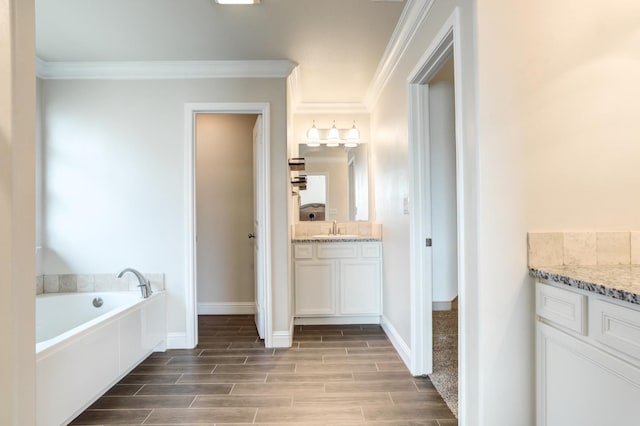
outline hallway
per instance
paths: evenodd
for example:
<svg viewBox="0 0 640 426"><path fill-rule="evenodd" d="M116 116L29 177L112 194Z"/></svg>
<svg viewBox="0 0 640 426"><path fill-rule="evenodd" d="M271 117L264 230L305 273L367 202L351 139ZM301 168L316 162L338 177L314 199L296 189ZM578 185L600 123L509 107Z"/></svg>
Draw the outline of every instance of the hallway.
<svg viewBox="0 0 640 426"><path fill-rule="evenodd" d="M415 378L411 376L380 327L372 325L296 326L292 349L265 349L256 332L252 316L200 316L199 321L199 346L192 350L169 350L165 353L154 353L71 423L75 425L204 425L258 424L325 425L399 425L454 426L457 422L428 378Z"/></svg>

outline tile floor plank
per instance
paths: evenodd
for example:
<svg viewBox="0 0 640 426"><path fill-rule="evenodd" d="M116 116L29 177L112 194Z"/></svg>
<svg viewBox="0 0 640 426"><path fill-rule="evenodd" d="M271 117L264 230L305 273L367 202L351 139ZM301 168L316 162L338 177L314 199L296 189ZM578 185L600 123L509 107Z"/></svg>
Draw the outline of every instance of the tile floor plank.
<svg viewBox="0 0 640 426"><path fill-rule="evenodd" d="M341 424L348 422L363 421L363 415L360 407L333 407L329 410L324 407L295 407L293 408L258 408L258 410L255 421L258 422L282 424L291 423L297 423L309 421L315 421L328 422Z"/></svg>
<svg viewBox="0 0 640 426"><path fill-rule="evenodd" d="M232 408L200 408L178 409L154 409L146 420L142 424L146 425L163 424L178 425L187 423L200 423L205 422L217 424L222 423L252 423L256 413L256 408L249 408L236 407Z"/></svg>

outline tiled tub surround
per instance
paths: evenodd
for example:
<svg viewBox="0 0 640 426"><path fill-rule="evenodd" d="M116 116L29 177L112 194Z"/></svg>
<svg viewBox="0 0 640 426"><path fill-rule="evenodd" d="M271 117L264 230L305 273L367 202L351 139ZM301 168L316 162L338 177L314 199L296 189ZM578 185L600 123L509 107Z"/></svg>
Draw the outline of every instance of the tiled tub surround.
<svg viewBox="0 0 640 426"><path fill-rule="evenodd" d="M362 241L363 239L382 240L382 225L377 223L369 222L337 222L338 235L354 235L359 236L352 240ZM316 240L311 237L317 235L325 235L329 236L333 226L333 222L300 222L292 225L292 235L294 240ZM344 240L342 237L340 240Z"/></svg>
<svg viewBox="0 0 640 426"><path fill-rule="evenodd" d="M131 274L126 274L121 278L117 278L115 273L109 274L70 274L48 275L40 275L36 276L36 294L55 293L96 292L125 291L139 291L138 287L139 283L136 277ZM157 291L164 290L164 273L142 273L150 282L153 291Z"/></svg>
<svg viewBox="0 0 640 426"><path fill-rule="evenodd" d="M555 232L553 233L528 233L528 254L530 274L536 278L549 280L598 294L640 305L640 232Z"/></svg>

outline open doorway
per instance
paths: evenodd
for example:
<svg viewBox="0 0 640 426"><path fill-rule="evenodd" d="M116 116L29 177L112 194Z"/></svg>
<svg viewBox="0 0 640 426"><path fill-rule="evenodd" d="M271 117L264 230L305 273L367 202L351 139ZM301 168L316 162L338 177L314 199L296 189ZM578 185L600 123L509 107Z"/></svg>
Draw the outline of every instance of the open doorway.
<svg viewBox="0 0 640 426"><path fill-rule="evenodd" d="M196 246L198 315L246 315L255 313L255 277L253 228L255 219L254 202L253 130L258 118L257 114L218 114L204 113L196 115L196 225L197 233Z"/></svg>
<svg viewBox="0 0 640 426"><path fill-rule="evenodd" d="M454 74L454 60L452 54L428 84L429 161L431 202L429 207L431 220L432 291L432 316L433 368L429 377L453 413L457 416L458 400L458 282L457 211L456 152Z"/></svg>
<svg viewBox="0 0 640 426"><path fill-rule="evenodd" d="M186 193L185 202L187 265L185 273L186 286L186 326L185 347L195 347L198 342L198 313L253 313L260 337L264 339L266 347L272 347L270 252L269 151L269 105L265 103L217 104L196 104L185 104L186 143L185 147ZM233 118L226 121L242 126L245 139L244 154L234 148L217 146L208 154L212 157L227 151L224 155L242 155L242 163L229 160L223 165L209 164L210 167L227 170L209 170L219 179L230 182L214 186L219 193L205 194L199 193L197 170L201 165L197 163L198 116L204 117ZM220 267L226 262L222 267L225 271L217 279L227 281L221 289L218 284L207 283L207 275L200 281L197 273L212 274L211 265ZM227 144L231 144L234 130L225 126L217 137ZM231 293L246 299L250 291L253 282L253 301L241 300L234 302L215 298L228 298ZM198 225L206 223L207 241L200 245ZM238 222L233 218L234 225L227 222L226 226L220 227L214 222L229 220L229 211L236 216L242 216ZM233 288L238 274L242 275L242 288ZM216 235L226 234L225 241L214 242ZM216 216L209 220L207 212L217 210ZM239 203L229 202L237 196L245 201ZM198 195L209 199L198 205ZM213 122L207 127L216 127L222 124ZM199 291L204 291L205 297L198 298ZM203 207L202 215L198 216L198 207ZM235 258L236 262L229 262L229 256ZM239 252L231 254L234 249ZM202 262L202 272L199 266Z"/></svg>
<svg viewBox="0 0 640 426"><path fill-rule="evenodd" d="M464 262L464 201L463 180L464 162L461 126L462 121L460 52L457 44L459 15L454 13L439 33L409 78L410 116L410 154L412 158L412 182L413 214L411 218L412 273L411 326L411 370L414 375L428 374L456 417L464 405L464 363L459 361L464 350L459 324L464 324L464 290L466 284L462 266ZM461 302L458 310L458 294Z"/></svg>

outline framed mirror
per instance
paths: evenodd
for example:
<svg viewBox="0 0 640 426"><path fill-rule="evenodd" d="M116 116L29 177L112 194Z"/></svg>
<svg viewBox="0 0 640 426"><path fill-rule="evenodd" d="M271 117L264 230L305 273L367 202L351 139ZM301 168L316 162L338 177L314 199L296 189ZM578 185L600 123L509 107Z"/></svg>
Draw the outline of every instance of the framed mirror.
<svg viewBox="0 0 640 426"><path fill-rule="evenodd" d="M307 189L300 191L299 216L299 221L365 221L369 219L368 161L367 144L361 144L354 148L338 147L310 147L301 143L299 147L299 156L305 158L306 170L300 173L307 175ZM321 200L324 192L324 202Z"/></svg>

